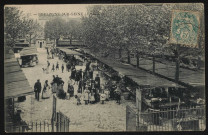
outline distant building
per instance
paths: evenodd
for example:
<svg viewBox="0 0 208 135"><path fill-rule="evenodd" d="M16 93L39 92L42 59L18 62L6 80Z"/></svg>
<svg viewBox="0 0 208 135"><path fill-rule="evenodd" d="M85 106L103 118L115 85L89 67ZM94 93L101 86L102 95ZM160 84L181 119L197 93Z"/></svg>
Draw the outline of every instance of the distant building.
<svg viewBox="0 0 208 135"><path fill-rule="evenodd" d="M43 38L38 38L37 37L36 42L35 44L37 48L44 48L46 45L46 40Z"/></svg>

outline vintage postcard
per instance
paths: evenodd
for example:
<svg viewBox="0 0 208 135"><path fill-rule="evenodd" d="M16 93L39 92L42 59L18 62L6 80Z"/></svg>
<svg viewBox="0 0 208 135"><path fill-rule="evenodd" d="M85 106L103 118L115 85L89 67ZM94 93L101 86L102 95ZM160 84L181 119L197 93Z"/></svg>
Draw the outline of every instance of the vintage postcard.
<svg viewBox="0 0 208 135"><path fill-rule="evenodd" d="M5 133L36 132L124 132L133 131L137 132L162 131L204 131L206 126L205 99L205 32L204 3L137 3L132 4L56 4L4 5L4 79L5 87L4 91L5 109Z"/></svg>

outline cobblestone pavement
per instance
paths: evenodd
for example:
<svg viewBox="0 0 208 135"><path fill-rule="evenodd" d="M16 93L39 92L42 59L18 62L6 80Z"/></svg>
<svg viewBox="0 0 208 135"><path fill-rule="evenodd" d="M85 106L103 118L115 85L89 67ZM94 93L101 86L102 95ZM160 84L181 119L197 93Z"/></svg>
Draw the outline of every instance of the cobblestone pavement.
<svg viewBox="0 0 208 135"><path fill-rule="evenodd" d="M125 131L126 127L126 101L122 100L120 106L114 101L108 101L103 104L99 103L95 104L84 105L84 103L82 100L82 105L78 106L76 104L76 100L73 96L70 100L65 100L57 99L57 111L60 111L70 118L70 131ZM67 83L71 72L67 72L65 68L64 73L61 72L61 67L59 70L52 72L51 69L53 63L55 64L59 61L60 68L63 63L65 67L65 63L57 58L56 56L55 59L49 59L50 64L49 75L43 72L42 68L46 68L47 64L46 50L38 47L39 64L34 67L22 68L22 69L26 76L32 88L34 87L34 84L39 78L43 87L45 80L49 80L49 84L52 80L52 75L57 75L62 78L65 82L64 86L64 90L67 91ZM22 102L18 102L16 101L15 105L17 109L21 109L23 111L22 118L24 120L27 122L33 121L37 121L50 120L52 115L52 92L49 99L40 99L40 101L35 100L35 95L30 95L26 97L26 101ZM83 66L76 66L76 70L81 68L84 69L86 68ZM75 95L77 92L77 86L75 83ZM101 83L103 83L103 79L101 77Z"/></svg>

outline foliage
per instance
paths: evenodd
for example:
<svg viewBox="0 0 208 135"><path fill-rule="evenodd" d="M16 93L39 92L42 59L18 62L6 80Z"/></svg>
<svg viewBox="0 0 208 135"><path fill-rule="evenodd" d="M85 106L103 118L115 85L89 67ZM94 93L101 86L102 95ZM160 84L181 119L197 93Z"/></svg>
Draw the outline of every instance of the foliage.
<svg viewBox="0 0 208 135"><path fill-rule="evenodd" d="M21 32L21 27L22 29L21 23L22 25L22 19L21 21L20 17L22 13L17 9L19 8L13 7L5 7L5 15L4 13L5 19L3 20L5 20L4 24L6 25L4 25L5 29L4 27L5 33L5 37L7 44L7 45L12 46L14 45L15 40L19 35Z"/></svg>
<svg viewBox="0 0 208 135"><path fill-rule="evenodd" d="M93 48L95 51L100 49L108 51L118 49L130 50L135 51L136 49L140 52L143 52L149 54L167 54L175 51L175 47L170 45L168 42L169 40L172 10L182 9L183 10L200 11L203 15L203 6L200 4L183 4L162 4L159 6L146 6L142 4L132 5L97 5L88 7L88 16L82 17L83 25L83 38L89 47ZM202 29L200 35L204 35L204 31ZM199 36L202 37L200 44L204 41L203 36ZM186 50L192 50L190 49L186 47Z"/></svg>
<svg viewBox="0 0 208 135"><path fill-rule="evenodd" d="M81 38L80 23L78 21L72 20L66 21L63 19L59 17L55 18L46 22L44 31L45 35L45 38L48 38L53 39L57 41L59 40L61 36L64 36L65 38L69 38L70 40L75 39L79 39Z"/></svg>
<svg viewBox="0 0 208 135"><path fill-rule="evenodd" d="M23 13L16 7L5 7L5 17L4 21L5 33L5 37L7 45L12 46L10 47L14 46L15 40L17 40L19 38L26 38L27 35L33 35L35 36L37 32L40 27L38 23L33 20L28 18L29 17L25 17Z"/></svg>

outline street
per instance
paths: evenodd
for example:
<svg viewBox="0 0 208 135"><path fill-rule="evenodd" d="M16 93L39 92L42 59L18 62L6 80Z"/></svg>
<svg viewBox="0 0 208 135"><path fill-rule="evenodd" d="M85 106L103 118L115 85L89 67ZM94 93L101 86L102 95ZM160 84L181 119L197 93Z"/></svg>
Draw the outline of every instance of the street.
<svg viewBox="0 0 208 135"><path fill-rule="evenodd" d="M60 111L70 118L70 131L125 131L126 121L126 103L122 100L120 105L117 104L116 101L106 101L105 104L100 104L102 103L84 105L84 101L82 99L82 105L77 106L76 100L73 96L70 100L62 100L57 98L57 111ZM43 88L45 80L49 80L49 84L52 80L52 75L57 75L63 79L65 83L64 86L65 93L67 90L67 83L71 72L67 72L65 68L63 74L61 71L61 69L53 71L51 71L51 67L54 62L55 65L58 61L60 68L62 64L66 64L56 56L54 59L49 59L50 64L49 75L43 72L42 68L46 68L47 64L47 60L46 49L38 48L38 52L39 62L35 67L23 68L22 69L26 76L28 80L31 87L33 88L35 83L39 78ZM33 121L37 121L50 120L52 115L52 93L49 99L41 99L38 102L35 98L35 95L30 95L26 97L26 101L22 102L16 102L15 105L17 109L21 109L23 112L22 119L28 122ZM85 69L85 66L76 66L76 69ZM77 84L74 85L75 91L75 96L77 92ZM94 72L94 77L98 73ZM101 85L103 82L102 77L101 79Z"/></svg>

